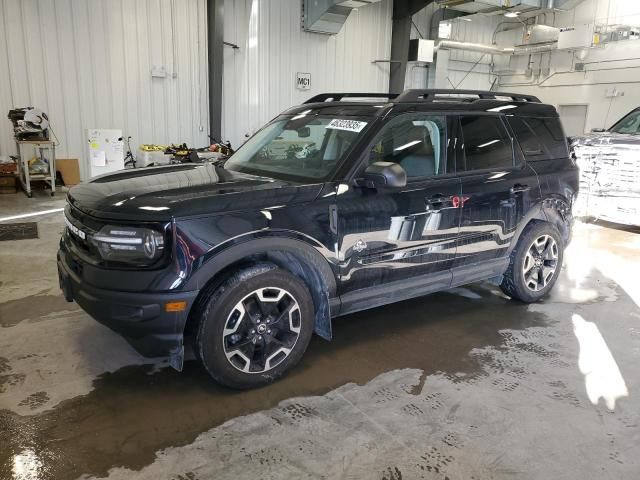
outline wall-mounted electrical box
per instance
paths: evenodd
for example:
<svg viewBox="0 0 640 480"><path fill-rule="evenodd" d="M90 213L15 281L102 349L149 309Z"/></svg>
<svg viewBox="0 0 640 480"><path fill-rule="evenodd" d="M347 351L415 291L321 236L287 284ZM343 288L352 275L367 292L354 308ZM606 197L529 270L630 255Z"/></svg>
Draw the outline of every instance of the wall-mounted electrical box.
<svg viewBox="0 0 640 480"><path fill-rule="evenodd" d="M167 77L167 73L166 69L164 65L153 65L151 68L151 76L155 78L163 78Z"/></svg>
<svg viewBox="0 0 640 480"><path fill-rule="evenodd" d="M558 38L558 49L578 49L591 47L600 43L600 35L596 32L594 24L580 24L573 26L560 28Z"/></svg>
<svg viewBox="0 0 640 480"><path fill-rule="evenodd" d="M622 96L624 96L625 92L617 89L619 88L615 87L610 87L612 88L607 88L605 91L605 97L610 98L614 98Z"/></svg>
<svg viewBox="0 0 640 480"><path fill-rule="evenodd" d="M412 61L429 63L433 62L435 42L433 40L419 39L410 39L408 61Z"/></svg>

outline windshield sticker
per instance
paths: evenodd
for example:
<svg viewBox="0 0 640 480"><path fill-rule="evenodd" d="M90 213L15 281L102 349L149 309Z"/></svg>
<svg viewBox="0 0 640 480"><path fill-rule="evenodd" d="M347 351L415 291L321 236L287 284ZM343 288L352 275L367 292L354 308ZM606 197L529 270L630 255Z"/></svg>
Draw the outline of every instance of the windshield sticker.
<svg viewBox="0 0 640 480"><path fill-rule="evenodd" d="M367 124L367 122L351 120L339 119L333 119L327 124L326 128L331 129L336 129L350 131L355 132L359 132L363 130Z"/></svg>

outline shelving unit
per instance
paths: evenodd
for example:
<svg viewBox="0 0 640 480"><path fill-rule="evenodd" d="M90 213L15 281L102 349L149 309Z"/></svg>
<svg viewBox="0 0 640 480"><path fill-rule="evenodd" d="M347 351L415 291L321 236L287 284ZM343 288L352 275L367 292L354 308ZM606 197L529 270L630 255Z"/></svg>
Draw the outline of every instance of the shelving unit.
<svg viewBox="0 0 640 480"><path fill-rule="evenodd" d="M55 142L48 140L17 140L18 158L18 173L20 182L27 196L32 198L31 181L35 180L40 181L45 181L50 187L52 197L55 193L55 180L56 176L55 159ZM25 155L25 147L33 147L37 156L49 165L48 173L40 174L30 173L28 163L29 159ZM45 156L45 151L51 152L48 156Z"/></svg>

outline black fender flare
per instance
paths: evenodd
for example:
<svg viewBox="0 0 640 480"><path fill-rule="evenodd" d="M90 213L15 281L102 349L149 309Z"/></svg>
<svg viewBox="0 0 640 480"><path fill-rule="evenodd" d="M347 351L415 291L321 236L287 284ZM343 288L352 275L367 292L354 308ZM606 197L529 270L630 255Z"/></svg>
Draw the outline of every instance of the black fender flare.
<svg viewBox="0 0 640 480"><path fill-rule="evenodd" d="M195 271L184 287L185 290L200 290L220 273L228 267L243 260L256 255L265 256L268 261L291 272L302 279L308 286L315 306L315 321L314 332L325 339L330 340L332 336L331 325L331 301L336 298L336 277L328 261L316 248L301 240L283 237L251 237L222 249L212 256ZM318 285L322 288L312 288Z"/></svg>

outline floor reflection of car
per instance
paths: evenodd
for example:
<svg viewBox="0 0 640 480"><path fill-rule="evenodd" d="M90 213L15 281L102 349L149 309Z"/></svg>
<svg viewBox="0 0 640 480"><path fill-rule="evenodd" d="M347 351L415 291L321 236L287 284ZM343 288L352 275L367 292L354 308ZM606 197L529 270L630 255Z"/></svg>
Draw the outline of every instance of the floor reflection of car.
<svg viewBox="0 0 640 480"><path fill-rule="evenodd" d="M409 90L399 95L375 94L375 100L362 100L371 94L322 94L274 118L225 161L130 170L96 178L70 190L65 213L67 223L58 254L60 284L66 298L77 303L99 321L124 335L145 356L166 356L177 370L182 368L185 345L189 343L212 378L230 387L249 388L272 382L300 361L313 333L332 339L331 318L493 277L509 297L526 302L538 301L550 291L559 275L572 224L571 210L579 179L556 110L531 96L490 92L431 90Z"/></svg>
<svg viewBox="0 0 640 480"><path fill-rule="evenodd" d="M640 107L629 113L607 130L596 129L590 134L570 139L572 150L580 169L580 191L574 212L577 216L592 217L626 225L640 225Z"/></svg>

